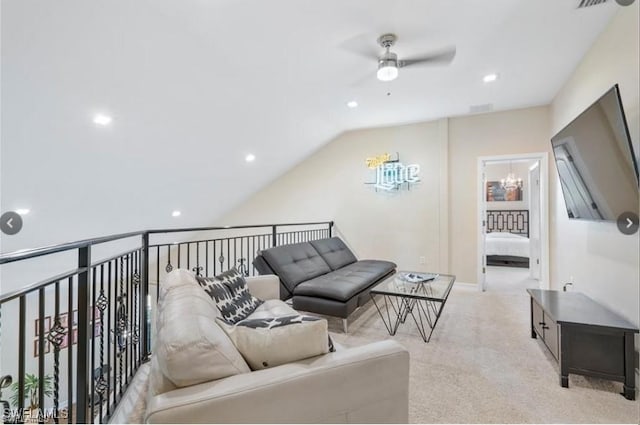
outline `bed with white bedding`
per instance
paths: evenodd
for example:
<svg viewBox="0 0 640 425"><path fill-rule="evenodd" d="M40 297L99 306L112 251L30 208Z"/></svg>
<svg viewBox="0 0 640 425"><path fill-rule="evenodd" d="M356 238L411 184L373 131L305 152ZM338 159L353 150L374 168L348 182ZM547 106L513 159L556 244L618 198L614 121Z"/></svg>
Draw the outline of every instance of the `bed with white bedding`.
<svg viewBox="0 0 640 425"><path fill-rule="evenodd" d="M517 267L529 267L529 262L530 250L529 245L528 210L489 210L487 213L487 229L485 251L488 265L516 266Z"/></svg>
<svg viewBox="0 0 640 425"><path fill-rule="evenodd" d="M502 256L529 257L529 239L525 236L504 232L494 232L486 234L486 256Z"/></svg>

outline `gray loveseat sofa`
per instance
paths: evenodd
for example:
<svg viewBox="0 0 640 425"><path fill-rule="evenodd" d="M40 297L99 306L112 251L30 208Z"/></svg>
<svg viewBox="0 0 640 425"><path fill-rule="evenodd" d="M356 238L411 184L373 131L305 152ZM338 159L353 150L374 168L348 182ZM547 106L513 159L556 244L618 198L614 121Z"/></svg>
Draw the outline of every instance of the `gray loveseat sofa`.
<svg viewBox="0 0 640 425"><path fill-rule="evenodd" d="M275 274L281 279L280 294L281 299L291 298L294 309L342 318L345 334L347 330L347 319L350 314L369 300L369 290L383 279L395 272L396 264L390 261L376 260L358 260L341 239L335 237L331 238L280 246L261 251L254 261L254 265L260 274Z"/></svg>

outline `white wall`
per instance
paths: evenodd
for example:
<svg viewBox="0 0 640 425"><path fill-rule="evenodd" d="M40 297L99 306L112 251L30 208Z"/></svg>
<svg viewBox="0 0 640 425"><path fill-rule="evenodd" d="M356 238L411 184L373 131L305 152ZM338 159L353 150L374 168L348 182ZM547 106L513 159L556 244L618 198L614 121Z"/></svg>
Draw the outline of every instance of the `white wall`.
<svg viewBox="0 0 640 425"><path fill-rule="evenodd" d="M286 173L221 219L220 223L226 225L246 223L334 219L338 230L360 258L384 258L396 261L401 268L455 273L458 281L476 283L476 162L478 156L511 153L528 153L544 151L549 148L548 107L524 109L401 126L352 131L342 135ZM398 151L403 161L419 163L422 168L422 183L409 191L392 194L377 192L363 183L373 175L364 165L364 158L380 153ZM419 263L420 256L425 256L426 264Z"/></svg>
<svg viewBox="0 0 640 425"><path fill-rule="evenodd" d="M552 168L551 191L551 285L557 289L572 278L575 290L584 292L600 302L618 312L636 324L640 323L639 316L639 235L625 236L618 231L615 223L602 223L568 220L556 171ZM551 134L555 134L615 84L619 84L624 108L635 150L639 153L639 106L640 102L638 76L640 71L638 61L638 1L633 6L621 8L617 14L586 55L571 77L558 93L551 106Z"/></svg>
<svg viewBox="0 0 640 425"><path fill-rule="evenodd" d="M640 322L640 258L639 233L629 236L621 234L614 223L601 223L569 220L564 206L559 180L556 172L552 169L551 192L551 283L553 288L560 288L565 281L573 280L574 290L583 292L604 305L617 312L638 326ZM551 125L553 135L615 84L619 84L622 99L635 152L639 152L640 121L639 68L639 1L632 6L621 8L617 14L586 55L573 74L554 99L551 106ZM636 351L640 351L640 337L636 335ZM640 371L636 368L636 382L640 382Z"/></svg>
<svg viewBox="0 0 640 425"><path fill-rule="evenodd" d="M224 225L264 222L290 222L316 220L335 220L337 230L351 246L359 258L376 258L394 260L401 268L422 270L447 271L447 216L446 211L447 119L433 122L383 128L346 132L302 162L220 220ZM396 193L376 192L372 186L364 183L374 179L376 173L365 166L365 158L385 153L399 153L401 162L419 164L421 168L421 183ZM425 257L426 264L418 264L421 256Z"/></svg>
<svg viewBox="0 0 640 425"><path fill-rule="evenodd" d="M457 275L459 281L475 283L477 279L477 236L478 232L477 207L477 159L481 156L534 153L550 151L549 133L549 108L545 106L539 107L454 118L450 119L449 130L449 184L450 202L449 206L450 220L450 270Z"/></svg>

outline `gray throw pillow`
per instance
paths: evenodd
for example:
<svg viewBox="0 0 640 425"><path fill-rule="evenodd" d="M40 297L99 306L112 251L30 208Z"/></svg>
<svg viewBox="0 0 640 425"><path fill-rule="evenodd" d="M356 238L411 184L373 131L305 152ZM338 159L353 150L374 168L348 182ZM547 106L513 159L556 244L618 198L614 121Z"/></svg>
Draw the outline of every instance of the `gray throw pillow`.
<svg viewBox="0 0 640 425"><path fill-rule="evenodd" d="M248 317L263 302L250 294L244 276L234 268L213 277L205 277L197 276L196 278L201 287L205 290L216 304L222 316L222 320L232 325Z"/></svg>

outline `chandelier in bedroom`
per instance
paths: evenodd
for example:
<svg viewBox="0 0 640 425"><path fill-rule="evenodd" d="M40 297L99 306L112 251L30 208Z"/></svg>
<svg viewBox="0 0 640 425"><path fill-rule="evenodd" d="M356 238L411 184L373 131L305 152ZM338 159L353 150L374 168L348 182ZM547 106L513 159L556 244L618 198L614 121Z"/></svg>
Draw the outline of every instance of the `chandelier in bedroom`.
<svg viewBox="0 0 640 425"><path fill-rule="evenodd" d="M522 178L516 178L512 170L512 164L513 163L509 162L509 172L505 178L501 179L501 184L502 188L507 189L511 189L522 188L523 183Z"/></svg>

